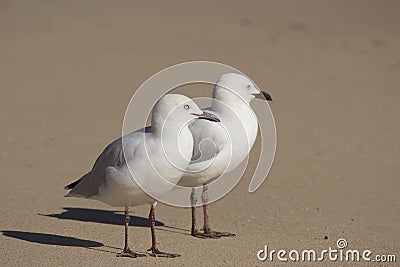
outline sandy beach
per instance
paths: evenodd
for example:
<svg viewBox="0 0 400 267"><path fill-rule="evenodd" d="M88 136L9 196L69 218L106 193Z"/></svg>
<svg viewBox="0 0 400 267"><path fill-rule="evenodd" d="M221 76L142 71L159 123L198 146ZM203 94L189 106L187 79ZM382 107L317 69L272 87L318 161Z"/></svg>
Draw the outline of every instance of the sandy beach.
<svg viewBox="0 0 400 267"><path fill-rule="evenodd" d="M204 1L198 2L174 1L137 3L129 1L21 1L0 0L0 212L0 257L2 266L166 266L397 266L400 259L400 141L400 103L400 1L277 1L224 2ZM148 77L168 66L191 60L209 60L228 64L242 71L273 96L274 101L271 105L277 128L277 147L275 161L266 182L253 194L247 192L249 182L256 163L253 156L259 151L259 139L255 144L245 176L233 191L210 207L211 227L216 230L236 233L235 237L215 239L201 239L190 236L190 210L158 204L157 209L157 231L160 250L182 254L174 259L147 257L133 259L116 257L123 247L123 211L96 201L63 197L66 192L63 187L86 173L107 144L120 137L124 112L133 93ZM325 261L316 263L302 262L259 261L256 253L267 245L269 249L300 250L337 248L337 239L346 239L349 249L370 250L376 255L396 255L396 263ZM150 230L147 226L148 206L133 207L130 231L130 247L136 251L145 252L151 245ZM200 208L198 214L200 226L202 218Z"/></svg>

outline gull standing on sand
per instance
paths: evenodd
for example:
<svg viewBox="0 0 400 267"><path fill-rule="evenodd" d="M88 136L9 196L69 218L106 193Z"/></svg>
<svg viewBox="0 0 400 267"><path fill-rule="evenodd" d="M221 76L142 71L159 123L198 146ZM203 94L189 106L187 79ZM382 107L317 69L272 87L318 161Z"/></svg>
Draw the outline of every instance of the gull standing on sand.
<svg viewBox="0 0 400 267"><path fill-rule="evenodd" d="M71 189L66 197L78 197L94 199L118 207L125 207L125 245L123 251L117 256L131 257L144 256L130 250L128 244L129 207L147 204L151 204L149 218L152 237L151 256L175 257L180 255L160 252L156 247L155 230L155 199L149 196L146 192L152 192L152 196L160 196L170 191L179 180L190 161L193 149L193 137L187 125L197 118L215 122L220 121L217 117L201 110L193 101L185 96L176 94L167 94L158 100L152 112L151 126L136 131L116 140L106 147L96 161L91 171L78 180L66 186L65 189ZM165 155L165 151L170 151L169 155Z"/></svg>
<svg viewBox="0 0 400 267"><path fill-rule="evenodd" d="M199 232L196 225L196 217L195 208L197 201L194 187L190 198L192 209L192 224L191 233L193 236L206 238L217 238L223 236L235 236L232 234L211 231L209 223L208 208L208 200L207 185L225 173L233 170L247 157L256 139L258 128L258 120L249 103L255 98L272 101L271 96L267 93L258 90L250 79L243 75L234 73L228 73L220 76L213 90L211 107L204 109L203 110L216 116L220 119L221 123L212 124L206 121L194 121L189 127L194 139L194 149L192 159L184 175L177 185L191 187L203 186L202 197L204 220L203 234Z"/></svg>

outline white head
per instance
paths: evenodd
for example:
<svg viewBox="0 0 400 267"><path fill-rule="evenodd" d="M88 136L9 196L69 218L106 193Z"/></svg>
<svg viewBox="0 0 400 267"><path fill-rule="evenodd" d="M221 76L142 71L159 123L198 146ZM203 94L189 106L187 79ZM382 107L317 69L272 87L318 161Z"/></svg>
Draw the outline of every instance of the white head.
<svg viewBox="0 0 400 267"><path fill-rule="evenodd" d="M152 114L152 128L163 127L166 121L171 122L174 124L181 125L189 124L191 122L196 119L203 119L216 122L220 122L218 118L212 114L202 111L193 100L183 95L177 94L166 94L158 100L153 109Z"/></svg>
<svg viewBox="0 0 400 267"><path fill-rule="evenodd" d="M215 116L209 113L203 112L194 101L187 97L179 94L167 94L159 99L153 109L151 127L153 134L161 138L161 147L165 157L172 166L183 172L189 163L193 152L193 138L188 126L194 119L203 119L216 122L220 120Z"/></svg>
<svg viewBox="0 0 400 267"><path fill-rule="evenodd" d="M258 90L250 79L243 75L236 73L227 73L220 76L214 88L213 93L213 98L224 102L228 99L239 99L236 97L240 97L244 101L249 104L254 98L260 98L265 100L272 101L271 96L267 93Z"/></svg>

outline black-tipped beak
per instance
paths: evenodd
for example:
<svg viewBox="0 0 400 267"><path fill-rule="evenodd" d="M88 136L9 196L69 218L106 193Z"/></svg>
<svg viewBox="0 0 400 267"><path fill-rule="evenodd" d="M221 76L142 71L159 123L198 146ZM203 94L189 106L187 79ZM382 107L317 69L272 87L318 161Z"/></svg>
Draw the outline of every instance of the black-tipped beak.
<svg viewBox="0 0 400 267"><path fill-rule="evenodd" d="M198 117L198 119L203 119L215 122L220 122L220 119L213 114L212 113L204 112L202 114L198 114L192 113L192 115L194 115Z"/></svg>
<svg viewBox="0 0 400 267"><path fill-rule="evenodd" d="M258 94L254 94L255 98L261 99L269 101L272 101L272 98L270 94L263 91L262 91Z"/></svg>

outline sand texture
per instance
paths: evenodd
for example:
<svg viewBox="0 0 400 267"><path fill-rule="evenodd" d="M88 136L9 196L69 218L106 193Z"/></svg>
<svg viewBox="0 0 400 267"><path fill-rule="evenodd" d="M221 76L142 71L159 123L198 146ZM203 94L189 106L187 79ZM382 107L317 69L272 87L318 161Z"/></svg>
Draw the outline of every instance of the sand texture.
<svg viewBox="0 0 400 267"><path fill-rule="evenodd" d="M197 1L172 1L137 3L133 1L22 1L0 0L0 231L0 257L2 266L166 266L277 266L278 262L259 262L256 253L266 245L272 249L325 249L336 246L336 239L345 238L352 249L369 249L378 254L397 254L397 263L352 263L348 266L396 266L400 260L400 141L400 29L400 1L237 1L233 2ZM266 182L252 195L246 191L256 162L252 157L247 174L232 192L210 207L211 226L216 230L235 233L236 237L209 240L190 237L190 210L162 205L157 206L157 230L160 249L183 255L175 259L146 257L134 259L115 257L123 246L123 211L92 200L64 198L63 186L86 173L107 144L121 135L122 119L130 98L138 86L150 76L168 66L191 60L208 60L226 63L243 71L275 99L271 106L275 117L278 141L275 161ZM130 245L135 251L144 252L150 247L150 231L147 226L148 206L133 208ZM318 263L282 263L282 266L347 266L343 263L324 262ZM199 208L198 218L201 226L202 215ZM257 153L258 141L251 156Z"/></svg>

